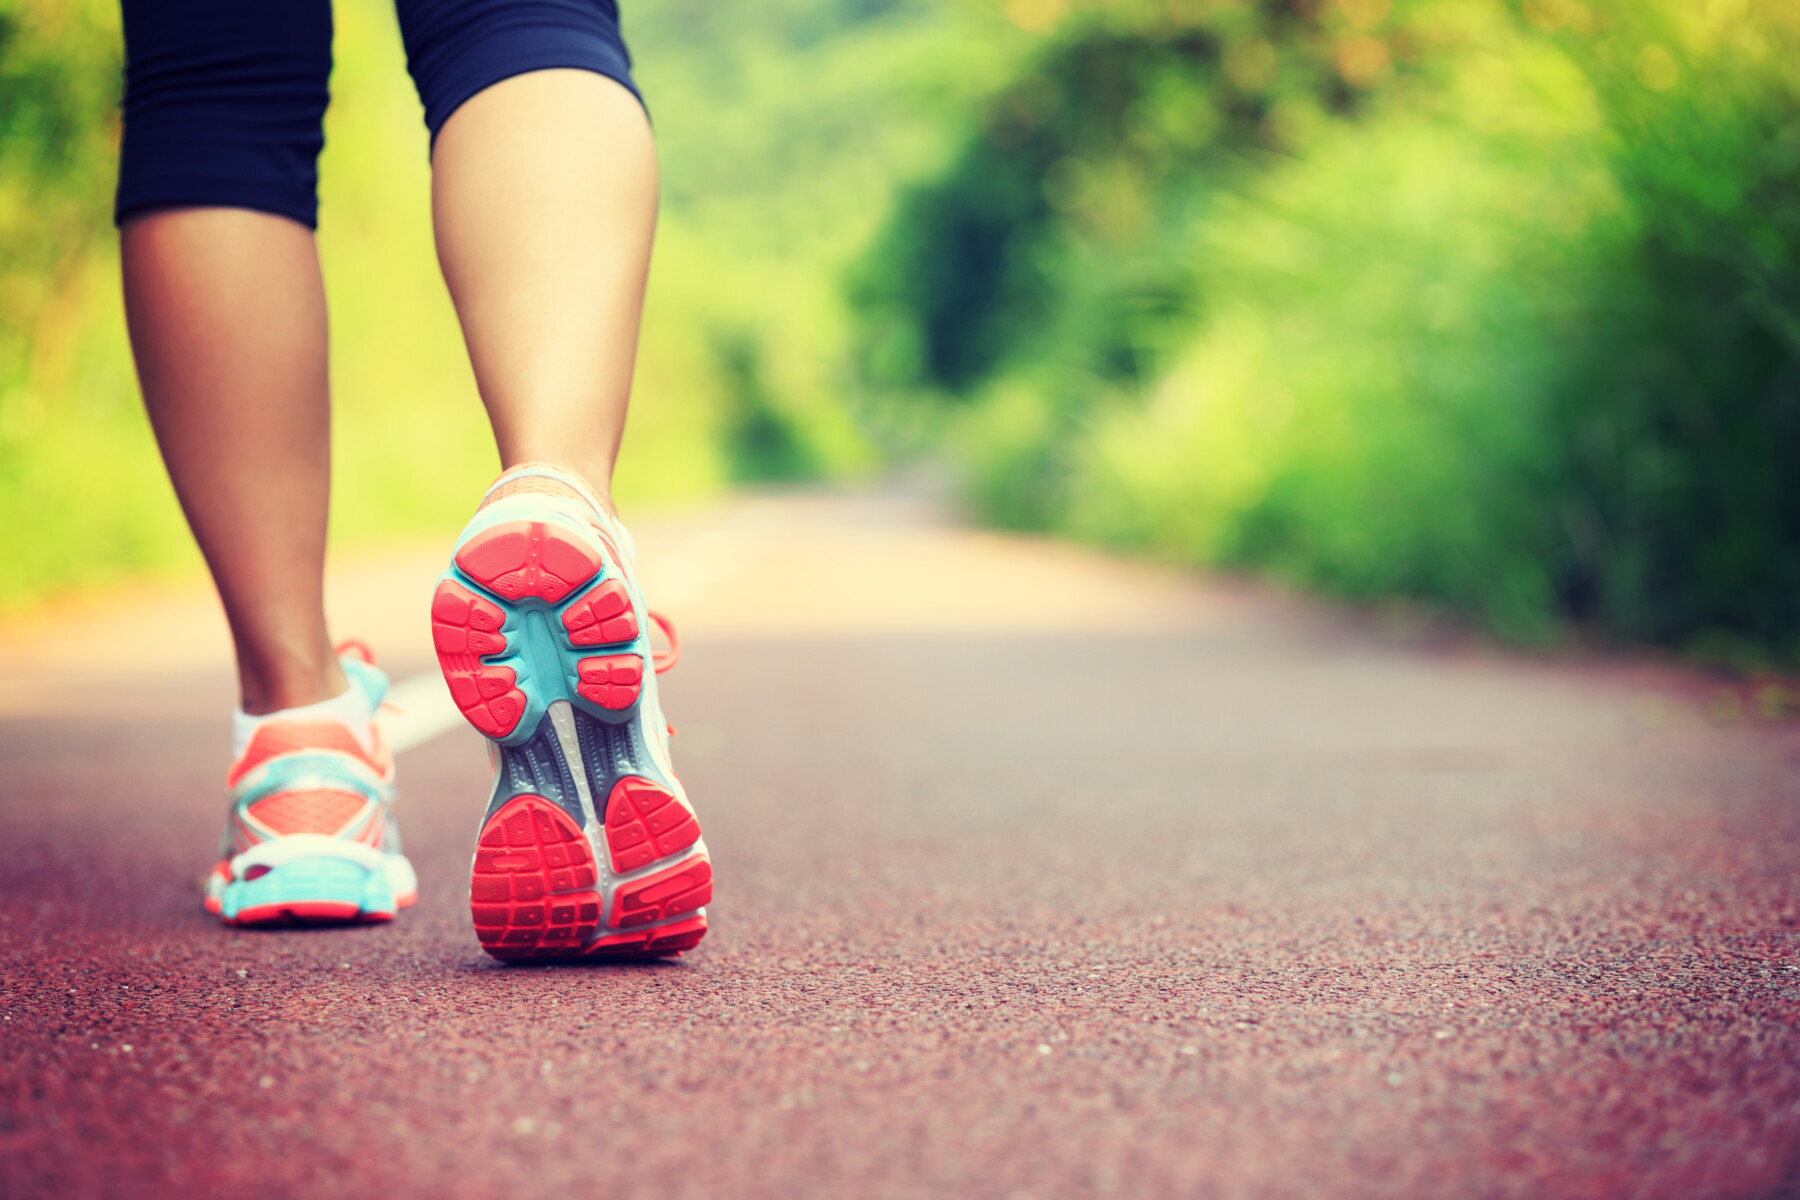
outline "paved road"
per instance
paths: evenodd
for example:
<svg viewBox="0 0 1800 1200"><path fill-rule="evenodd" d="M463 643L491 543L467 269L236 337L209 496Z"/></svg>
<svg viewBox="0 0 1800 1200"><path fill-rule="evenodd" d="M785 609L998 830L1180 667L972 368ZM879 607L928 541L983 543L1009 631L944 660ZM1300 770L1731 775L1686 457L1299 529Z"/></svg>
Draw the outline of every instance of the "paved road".
<svg viewBox="0 0 1800 1200"><path fill-rule="evenodd" d="M1344 617L1245 587L1199 582L1070 550L945 528L911 502L816 498L749 501L648 528L652 596L684 622L689 655L665 687L680 768L705 822L720 881L709 941L671 966L499 967L478 952L461 897L486 764L479 739L459 729L402 755L402 820L424 887L396 926L278 934L225 930L202 915L195 886L217 831L228 680L210 610L176 593L38 628L8 668L0 727L0 1194L152 1196L1051 1197L1768 1197L1800 1195L1800 740L1793 725L1742 718L1701 679L1643 663L1548 664ZM433 567L424 554L346 566L335 590L403 669L422 667L422 629L409 619Z"/></svg>

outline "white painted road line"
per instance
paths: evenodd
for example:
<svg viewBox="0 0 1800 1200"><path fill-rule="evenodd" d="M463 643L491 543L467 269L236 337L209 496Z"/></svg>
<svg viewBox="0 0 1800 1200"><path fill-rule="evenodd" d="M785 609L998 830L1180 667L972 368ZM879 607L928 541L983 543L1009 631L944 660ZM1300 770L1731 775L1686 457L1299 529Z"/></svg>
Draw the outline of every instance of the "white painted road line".
<svg viewBox="0 0 1800 1200"><path fill-rule="evenodd" d="M440 672L432 671L410 677L391 686L385 702L393 708L384 710L379 718L391 752L396 754L430 741L465 721L455 704Z"/></svg>

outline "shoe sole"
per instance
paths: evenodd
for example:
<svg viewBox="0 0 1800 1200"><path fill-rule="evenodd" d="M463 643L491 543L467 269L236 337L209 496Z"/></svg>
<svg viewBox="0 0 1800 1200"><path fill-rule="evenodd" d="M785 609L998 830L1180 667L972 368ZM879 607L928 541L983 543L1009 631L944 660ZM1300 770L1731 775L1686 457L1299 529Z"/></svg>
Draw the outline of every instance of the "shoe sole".
<svg viewBox="0 0 1800 1200"><path fill-rule="evenodd" d="M677 784L645 742L639 711L656 686L646 639L627 588L596 543L552 519L505 520L466 537L433 597L432 620L438 660L459 710L488 739L496 761L494 789L478 833L470 887L471 913L482 948L499 959L665 956L693 948L707 932L703 906L711 899L711 866L697 820Z"/></svg>
<svg viewBox="0 0 1800 1200"><path fill-rule="evenodd" d="M215 912L225 924L241 926L329 925L391 921L414 897L398 897L386 870L371 870L353 861L322 857L300 859L264 870L255 877L232 882L224 887Z"/></svg>

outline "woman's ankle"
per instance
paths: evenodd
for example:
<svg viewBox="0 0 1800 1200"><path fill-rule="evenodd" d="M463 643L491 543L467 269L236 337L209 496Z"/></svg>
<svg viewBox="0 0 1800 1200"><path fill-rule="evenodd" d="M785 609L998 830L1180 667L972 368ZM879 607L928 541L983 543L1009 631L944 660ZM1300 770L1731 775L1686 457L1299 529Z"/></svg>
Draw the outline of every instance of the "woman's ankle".
<svg viewBox="0 0 1800 1200"><path fill-rule="evenodd" d="M550 468L567 476L571 476L585 488L608 516L617 521L618 515L610 490L611 470L601 471L593 469L595 464L587 463L566 456L562 458L543 457L527 458L507 464L502 474L503 481L508 473L536 468ZM491 488L487 500L491 501L499 495Z"/></svg>
<svg viewBox="0 0 1800 1200"><path fill-rule="evenodd" d="M331 654L315 664L289 661L279 665L254 665L240 656L240 710L250 716L261 716L287 709L302 707L335 698L348 690L350 683L335 655Z"/></svg>

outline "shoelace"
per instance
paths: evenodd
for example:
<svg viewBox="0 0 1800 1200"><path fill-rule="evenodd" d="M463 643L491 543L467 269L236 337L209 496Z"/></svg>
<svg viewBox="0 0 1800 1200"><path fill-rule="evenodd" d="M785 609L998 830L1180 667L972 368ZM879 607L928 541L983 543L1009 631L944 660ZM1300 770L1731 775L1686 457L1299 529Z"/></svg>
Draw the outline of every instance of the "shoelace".
<svg viewBox="0 0 1800 1200"><path fill-rule="evenodd" d="M655 673L659 675L668 672L679 661L682 653L680 639L671 621L664 615L652 610L646 610L649 617L662 631L669 643L667 650L658 650L652 647L651 659ZM603 521L596 518L590 518L590 523L615 562L623 562L617 542ZM582 496L588 504L597 514L601 511L591 497Z"/></svg>
<svg viewBox="0 0 1800 1200"><path fill-rule="evenodd" d="M367 643L359 639L345 639L333 647L333 653L339 657L352 656L371 666L377 665L374 651Z"/></svg>
<svg viewBox="0 0 1800 1200"><path fill-rule="evenodd" d="M682 651L679 637L672 623L666 616L654 611L648 611L648 616L661 629L670 644L666 650L652 649L652 660L655 672L660 675L671 669L680 659Z"/></svg>
<svg viewBox="0 0 1800 1200"><path fill-rule="evenodd" d="M341 641L333 647L333 652L340 657L352 656L371 666L377 666L375 653L367 643L359 639L352 638ZM384 697L377 708L377 713L400 714L404 712L403 708Z"/></svg>

